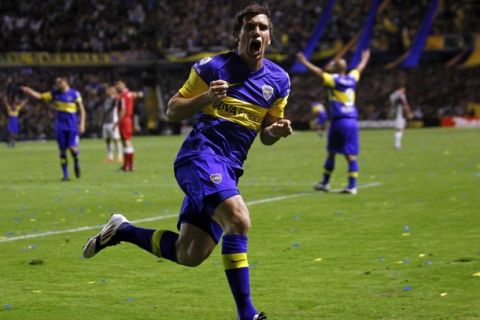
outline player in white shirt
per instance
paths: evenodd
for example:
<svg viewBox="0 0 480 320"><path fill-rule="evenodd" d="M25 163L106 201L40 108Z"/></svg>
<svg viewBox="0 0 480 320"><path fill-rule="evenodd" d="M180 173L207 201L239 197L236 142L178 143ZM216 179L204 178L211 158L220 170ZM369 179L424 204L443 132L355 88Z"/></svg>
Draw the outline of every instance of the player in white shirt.
<svg viewBox="0 0 480 320"><path fill-rule="evenodd" d="M395 120L395 124L394 145L397 150L401 149L402 143L403 132L406 125L406 121L405 116L410 120L413 116L408 101L406 97L406 88L402 86L393 92L390 96L390 102L394 112Z"/></svg>
<svg viewBox="0 0 480 320"><path fill-rule="evenodd" d="M106 90L107 96L104 102L104 110L102 130L102 137L105 139L107 148L107 155L106 162L113 162L113 151L112 140L115 146L117 153L117 162L123 162L123 155L122 146L120 142L120 134L118 126L115 126L115 123L118 122L117 97L116 90L114 86L109 86Z"/></svg>

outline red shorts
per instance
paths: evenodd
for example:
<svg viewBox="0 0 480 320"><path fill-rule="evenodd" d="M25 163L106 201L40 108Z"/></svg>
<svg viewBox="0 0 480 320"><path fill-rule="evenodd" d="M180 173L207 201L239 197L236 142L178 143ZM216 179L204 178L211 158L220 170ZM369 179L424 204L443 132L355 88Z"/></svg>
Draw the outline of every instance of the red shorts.
<svg viewBox="0 0 480 320"><path fill-rule="evenodd" d="M119 126L120 134L123 140L129 140L132 138L133 134L133 129L132 122L130 121L122 121Z"/></svg>

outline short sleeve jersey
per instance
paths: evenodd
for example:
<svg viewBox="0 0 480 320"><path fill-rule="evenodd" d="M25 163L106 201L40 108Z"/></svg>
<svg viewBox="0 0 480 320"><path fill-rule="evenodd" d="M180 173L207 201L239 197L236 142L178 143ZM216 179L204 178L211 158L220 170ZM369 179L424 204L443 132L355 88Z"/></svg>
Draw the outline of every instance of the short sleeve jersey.
<svg viewBox="0 0 480 320"><path fill-rule="evenodd" d="M233 167L241 168L251 145L262 126L263 120L267 113L275 117L283 118L290 90L290 80L288 74L280 67L268 59L264 59L263 67L259 70L252 73L235 51L199 60L192 68L188 79L179 91L182 97L193 97L208 91L210 82L214 80L225 80L230 84L226 96L219 101L205 106L196 116L196 120L192 132L188 135L177 156L177 163L195 156L209 156L220 157Z"/></svg>
<svg viewBox="0 0 480 320"><path fill-rule="evenodd" d="M43 101L48 102L52 102L55 109L56 110L55 123L56 128L62 130L77 130L78 122L77 117L77 113L78 109L77 104L83 102L80 93L76 90L71 88L64 92L56 90L51 91L42 93L41 97Z"/></svg>
<svg viewBox="0 0 480 320"><path fill-rule="evenodd" d="M324 73L324 84L328 89L328 96L330 107L329 113L332 120L343 118L358 118L358 112L355 103L355 91L357 83L360 77L360 72L355 69L344 75Z"/></svg>
<svg viewBox="0 0 480 320"><path fill-rule="evenodd" d="M129 121L133 117L134 111L134 97L132 92L131 92L127 89L126 89L118 96L119 107L125 109L125 113L123 118L119 120L124 121Z"/></svg>

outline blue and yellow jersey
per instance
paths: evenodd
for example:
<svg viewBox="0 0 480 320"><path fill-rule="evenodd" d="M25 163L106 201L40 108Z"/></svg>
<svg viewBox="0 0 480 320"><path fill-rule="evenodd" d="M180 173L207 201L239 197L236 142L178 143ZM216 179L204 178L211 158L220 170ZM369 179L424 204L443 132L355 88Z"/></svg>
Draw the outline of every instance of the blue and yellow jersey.
<svg viewBox="0 0 480 320"><path fill-rule="evenodd" d="M313 102L312 105L311 109L313 114L315 117L314 123L322 125L326 123L328 116L323 104L319 102Z"/></svg>
<svg viewBox="0 0 480 320"><path fill-rule="evenodd" d="M333 120L341 118L358 118L358 112L355 103L355 91L357 83L360 77L360 74L358 70L354 69L345 75L324 73L324 84L328 89L328 97L330 105L330 116Z"/></svg>
<svg viewBox="0 0 480 320"><path fill-rule="evenodd" d="M18 117L21 110L21 105L16 105L16 106L12 108L7 106L7 112L9 117Z"/></svg>
<svg viewBox="0 0 480 320"><path fill-rule="evenodd" d="M203 59L195 64L192 68L188 79L179 91L182 97L193 97L208 91L210 82L216 80L223 80L229 82L229 88L226 96L219 101L206 106L196 116L196 121L192 131L183 144L177 157L177 161L181 161L185 157L202 154L222 156L233 165L240 168L246 158L247 153L257 134L261 130L263 119L267 113L279 118L283 118L290 88L290 80L288 74L276 64L266 59L262 68L252 73L235 51Z"/></svg>
<svg viewBox="0 0 480 320"><path fill-rule="evenodd" d="M55 121L57 129L66 130L77 130L78 123L77 122L77 113L78 109L77 104L83 102L80 93L76 90L71 88L64 92L55 90L43 93L42 94L42 100L46 102L52 102L53 105L56 111L56 121Z"/></svg>

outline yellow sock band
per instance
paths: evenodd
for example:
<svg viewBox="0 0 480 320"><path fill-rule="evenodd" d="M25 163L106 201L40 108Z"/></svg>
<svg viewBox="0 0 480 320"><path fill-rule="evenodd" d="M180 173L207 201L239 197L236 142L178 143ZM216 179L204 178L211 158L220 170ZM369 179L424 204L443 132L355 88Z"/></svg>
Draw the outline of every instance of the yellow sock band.
<svg viewBox="0 0 480 320"><path fill-rule="evenodd" d="M153 234L151 240L152 253L158 257L162 257L161 253L161 249L160 242L162 236L164 232L164 230L156 230Z"/></svg>
<svg viewBox="0 0 480 320"><path fill-rule="evenodd" d="M241 268L248 267L247 253L237 253L233 254L224 254L223 257L223 261L224 269L226 270L237 269Z"/></svg>
<svg viewBox="0 0 480 320"><path fill-rule="evenodd" d="M358 172L349 172L349 176L351 177L358 178Z"/></svg>

